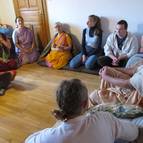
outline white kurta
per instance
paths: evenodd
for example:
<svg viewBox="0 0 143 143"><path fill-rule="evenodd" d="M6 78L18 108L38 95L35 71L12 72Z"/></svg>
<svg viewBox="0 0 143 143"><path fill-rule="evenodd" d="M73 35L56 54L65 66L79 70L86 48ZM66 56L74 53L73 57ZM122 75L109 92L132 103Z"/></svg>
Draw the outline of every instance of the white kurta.
<svg viewBox="0 0 143 143"><path fill-rule="evenodd" d="M101 112L96 112L98 113L91 114L91 113L84 115L78 117L67 121L68 122L61 122L57 127L53 128L48 128L33 134L26 139L25 143L114 143L114 140L118 138L126 140L131 141L137 138L138 134L138 128L134 125L132 123L115 118L114 116L109 113Z"/></svg>
<svg viewBox="0 0 143 143"><path fill-rule="evenodd" d="M128 59L129 58L135 54L139 51L138 41L136 37L133 35L129 33L128 34L124 42L123 43L122 50L119 49L118 46L116 35L116 32L113 32L112 35L111 33L107 39L106 43L104 47L104 51L106 56L113 55L117 57L120 55L127 55Z"/></svg>

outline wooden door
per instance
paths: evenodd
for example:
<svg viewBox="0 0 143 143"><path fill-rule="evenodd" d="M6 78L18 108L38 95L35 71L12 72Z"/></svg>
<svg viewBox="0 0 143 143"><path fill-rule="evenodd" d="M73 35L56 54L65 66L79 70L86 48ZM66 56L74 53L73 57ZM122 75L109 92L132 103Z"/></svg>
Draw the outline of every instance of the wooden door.
<svg viewBox="0 0 143 143"><path fill-rule="evenodd" d="M24 18L25 24L26 26L34 28L35 38L37 43L40 48L40 49L45 47L48 42L50 38L48 22L47 9L46 0L13 0L16 14L16 16L22 16Z"/></svg>

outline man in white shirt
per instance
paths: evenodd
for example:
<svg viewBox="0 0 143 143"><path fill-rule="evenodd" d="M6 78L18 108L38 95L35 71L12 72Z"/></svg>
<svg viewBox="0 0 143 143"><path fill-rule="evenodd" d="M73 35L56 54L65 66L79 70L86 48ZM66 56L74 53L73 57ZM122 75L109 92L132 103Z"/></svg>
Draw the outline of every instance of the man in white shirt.
<svg viewBox="0 0 143 143"><path fill-rule="evenodd" d="M105 56L99 57L99 59L98 61L101 66L125 66L128 59L139 51L138 41L136 37L127 31L128 25L128 24L125 20L121 20L117 23L116 30L116 31L110 34L108 38L104 47L104 50Z"/></svg>
<svg viewBox="0 0 143 143"><path fill-rule="evenodd" d="M53 113L55 117L61 121L58 125L52 128L47 128L31 135L25 140L25 143L114 143L115 138L116 139L125 139L123 140L131 141L135 140L138 136L138 128L134 125L129 122L121 120L118 119L109 113L103 112L89 113L85 113L88 107L88 92L86 87L80 80L76 79L73 79L69 80L64 80L60 85L56 93L57 103L59 107L59 110L55 110Z"/></svg>

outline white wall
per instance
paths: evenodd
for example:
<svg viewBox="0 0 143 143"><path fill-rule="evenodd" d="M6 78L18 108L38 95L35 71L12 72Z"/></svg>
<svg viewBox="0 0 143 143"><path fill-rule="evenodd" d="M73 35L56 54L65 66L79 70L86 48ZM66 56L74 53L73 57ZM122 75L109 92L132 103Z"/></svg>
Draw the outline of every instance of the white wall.
<svg viewBox="0 0 143 143"><path fill-rule="evenodd" d="M8 24L13 26L14 28L15 24L14 22L15 18L15 15L13 3L13 0L0 0L0 23L4 24Z"/></svg>
<svg viewBox="0 0 143 143"><path fill-rule="evenodd" d="M50 27L51 36L54 36L53 25L56 21L60 21L64 23L69 24L71 32L81 41L81 37L82 29L86 27L86 23L87 19L90 14L94 14L100 16L102 21L102 24L104 35L103 45L105 42L105 40L108 34L115 29L116 22L121 19L126 19L128 22L129 26L129 30L137 35L140 40L140 35L143 35L143 1L141 0L119 0L121 1L113 0L46 0L47 2L48 15ZM0 0L0 23L6 23L12 25L13 27L15 26L14 22L15 16L13 4L13 0Z"/></svg>
<svg viewBox="0 0 143 143"><path fill-rule="evenodd" d="M135 33L140 39L140 35L143 35L143 1L141 0L118 0L120 1L114 0L47 0L48 11L50 27L51 35L55 34L54 33L53 29L53 25L56 21L60 21L66 23L70 25L71 32L77 36L80 41L81 41L81 35L82 29L86 27L86 23L87 19L90 14L94 14L100 16L102 21L102 25L104 34L104 43L106 38L109 33L110 32L115 30L115 28L116 22L120 20L121 19L126 19L129 25L128 31Z"/></svg>

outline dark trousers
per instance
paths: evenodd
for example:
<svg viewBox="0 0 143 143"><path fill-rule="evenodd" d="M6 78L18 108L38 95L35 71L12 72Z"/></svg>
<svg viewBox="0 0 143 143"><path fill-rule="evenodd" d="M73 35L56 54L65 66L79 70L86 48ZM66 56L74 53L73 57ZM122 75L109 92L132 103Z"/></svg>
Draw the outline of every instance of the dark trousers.
<svg viewBox="0 0 143 143"><path fill-rule="evenodd" d="M101 67L105 66L116 67L125 67L127 62L127 60L123 60L119 61L119 65L117 66L112 65L112 61L113 61L110 57L106 56L102 56L98 58L98 63Z"/></svg>
<svg viewBox="0 0 143 143"><path fill-rule="evenodd" d="M0 89L7 89L7 88L9 85L11 81L12 77L10 73L9 72L5 72L5 73L0 74Z"/></svg>

